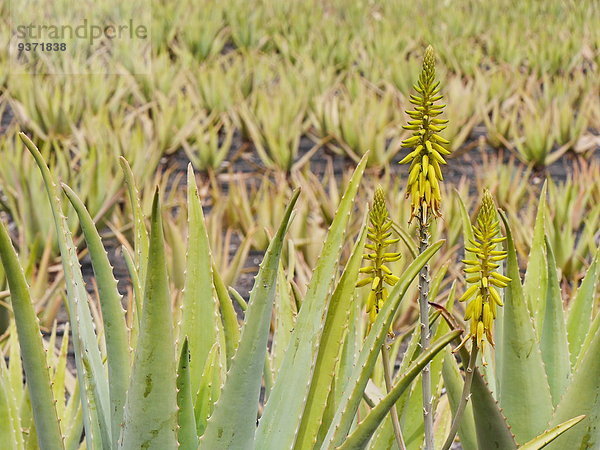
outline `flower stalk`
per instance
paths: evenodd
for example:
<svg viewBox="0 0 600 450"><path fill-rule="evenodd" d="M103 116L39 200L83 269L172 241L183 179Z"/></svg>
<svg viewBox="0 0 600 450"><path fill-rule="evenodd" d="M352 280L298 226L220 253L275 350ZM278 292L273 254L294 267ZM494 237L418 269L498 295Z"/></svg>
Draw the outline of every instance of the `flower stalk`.
<svg viewBox="0 0 600 450"><path fill-rule="evenodd" d="M435 55L432 47L428 46L425 52L422 70L414 87L418 95L411 94L410 101L414 106L414 110L406 111L411 119L404 128L413 132L411 137L403 141L402 146L414 149L401 160L400 164L410 164L406 196L411 198L411 214L409 222L417 216L419 223L419 252L423 253L429 245L429 226L431 217L441 217L441 197L440 184L443 179L441 165L446 164L444 157L452 153L445 147L449 142L438 134L446 128L447 120L438 118L445 105L435 103L444 97L440 94L440 83L435 81ZM425 265L419 275L419 304L421 335L420 344L424 352L429 346L430 337L429 320L429 265ZM429 364L423 369L422 378L423 408L425 437L425 450L433 450L434 445L432 399L430 368Z"/></svg>

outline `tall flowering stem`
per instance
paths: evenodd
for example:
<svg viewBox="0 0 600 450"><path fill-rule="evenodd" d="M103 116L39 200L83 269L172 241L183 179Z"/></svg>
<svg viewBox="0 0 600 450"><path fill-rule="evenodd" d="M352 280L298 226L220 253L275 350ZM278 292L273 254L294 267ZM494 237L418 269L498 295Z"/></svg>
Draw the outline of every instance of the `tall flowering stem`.
<svg viewBox="0 0 600 450"><path fill-rule="evenodd" d="M364 286L370 284L371 288L367 303L367 311L369 315L369 329L377 317L379 311L388 297L388 291L386 286L394 286L399 280L385 264L396 261L402 257L400 253L388 251L388 247L398 242L400 238L392 238L392 223L385 202L385 195L382 188L378 187L375 193L372 207L369 213L369 225L367 237L371 242L365 245L367 252L364 257L371 264L360 269L360 272L369 275L357 283L357 286ZM390 361L387 344L384 343L381 349L385 383L387 393L392 389L393 365ZM391 410L391 418L397 445L402 450L406 449L395 405ZM393 336L393 332L390 328L389 335Z"/></svg>
<svg viewBox="0 0 600 450"><path fill-rule="evenodd" d="M446 164L444 157L452 153L445 146L450 143L438 134L444 129L447 121L439 118L445 105L435 104L444 97L440 94L440 83L435 81L435 57L433 49L430 45L425 52L422 70L414 87L418 95L410 95L410 101L414 106L414 110L406 111L411 119L404 128L413 132L411 137L403 141L402 146L413 150L401 160L400 164L410 164L406 196L411 198L411 212L410 221L417 216L419 223L419 252L424 252L429 244L429 226L431 217L441 217L441 198L440 183L443 179L441 165ZM421 336L420 343L423 350L428 348L430 339L428 298L429 294L429 264L423 267L419 275L419 301ZM434 442L431 379L429 363L422 372L422 382L425 446L425 450L433 450Z"/></svg>
<svg viewBox="0 0 600 450"><path fill-rule="evenodd" d="M460 402L455 413L449 434L441 450L450 449L459 427L460 421L470 396L471 384L476 364L478 352L481 351L483 364L486 364L483 354L484 344L486 340L493 346L493 322L496 316L497 308L503 305L498 289L506 287L511 280L496 271L500 266L500 261L507 257L507 252L497 249L498 245L507 238L500 236L500 230L493 198L487 188L483 195L482 203L476 219L476 223L473 227L474 239L464 248L475 256L473 260L462 260L466 267L464 271L467 275L466 281L471 285L458 301L469 301L466 309L465 320L470 320L470 331L454 352L456 352L470 340L472 340L472 346L468 365L465 370L465 381Z"/></svg>

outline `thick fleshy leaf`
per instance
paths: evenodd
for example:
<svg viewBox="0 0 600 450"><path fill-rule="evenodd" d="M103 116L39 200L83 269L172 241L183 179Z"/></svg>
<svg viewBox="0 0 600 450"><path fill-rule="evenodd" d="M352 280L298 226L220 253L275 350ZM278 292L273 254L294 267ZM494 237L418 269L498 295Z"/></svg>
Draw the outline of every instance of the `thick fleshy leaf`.
<svg viewBox="0 0 600 450"><path fill-rule="evenodd" d="M489 448L507 450L511 450L517 448L513 435L507 421L479 371L476 369L474 373L471 388L471 396L477 439L480 449L485 449ZM468 361L468 353L462 351L461 356L462 361Z"/></svg>
<svg viewBox="0 0 600 450"><path fill-rule="evenodd" d="M134 240L134 260L141 286L145 286L146 269L149 247L149 238L144 216L142 209L139 202L139 195L131 168L125 158L120 157L119 160L124 176L124 180L126 184L133 218Z"/></svg>
<svg viewBox="0 0 600 450"><path fill-rule="evenodd" d="M219 308L223 325L225 343L227 366L229 368L233 357L238 347L240 335L240 328L235 310L233 304L226 287L221 278L214 265L213 266L213 281L216 294L219 302Z"/></svg>
<svg viewBox="0 0 600 450"><path fill-rule="evenodd" d="M210 449L253 448L253 442L256 429L256 421L262 376L264 368L270 324L280 257L285 233L288 227L293 208L300 192L296 191L291 199L279 228L268 248L251 292L245 321L242 329L240 341L219 400L212 415L208 420L205 432L200 441L200 448Z"/></svg>
<svg viewBox="0 0 600 450"><path fill-rule="evenodd" d="M596 255L576 293L575 298L569 310L567 322L567 328L571 363L574 367L584 342L592 321L592 313L594 300L597 284L600 279L600 249L596 251Z"/></svg>
<svg viewBox="0 0 600 450"><path fill-rule="evenodd" d="M190 357L187 337L182 344L177 375L177 394L178 416L178 437L179 447L183 449L196 449L198 445L198 438L196 432L196 423L194 413L189 369Z"/></svg>
<svg viewBox="0 0 600 450"><path fill-rule="evenodd" d="M9 285L12 310L14 315L25 375L30 395L34 419L40 447L51 449L63 449L63 442L53 396L47 362L38 321L30 296L29 290L23 271L4 225L0 222L0 257ZM11 423L7 385L3 380L0 386L0 411L5 421L3 425ZM3 439L9 439L9 434L5 434ZM0 375L5 374L3 369Z"/></svg>
<svg viewBox="0 0 600 450"><path fill-rule="evenodd" d="M80 199L69 187L63 184L63 189L77 213L89 252L97 284L104 328L104 335L106 346L110 395L112 436L112 444L115 448L119 437L125 399L130 370L130 359L128 347L128 339L122 300L117 287L117 282L113 274L113 270L99 234L89 213Z"/></svg>
<svg viewBox="0 0 600 450"><path fill-rule="evenodd" d="M504 316L502 341L498 342L498 346L502 346L502 354L501 371L499 375L501 388L498 393L499 401L516 437L517 442L526 442L545 430L553 409L551 395L537 336L528 309L521 284L516 252L510 227L504 213L500 213L506 229L508 254L507 261L507 275L511 280L505 289L504 302Z"/></svg>
<svg viewBox="0 0 600 450"><path fill-rule="evenodd" d="M600 333L595 333L587 349L571 378L571 381L558 405L550 423L551 426L555 426L578 415L586 415L580 424L551 443L549 447L557 450L562 449L574 449L587 448L592 449L600 447Z"/></svg>
<svg viewBox="0 0 600 450"><path fill-rule="evenodd" d="M520 450L538 450L545 447L554 440L584 419L585 415L581 415L569 420L546 431L530 441L519 447Z"/></svg>
<svg viewBox="0 0 600 450"><path fill-rule="evenodd" d="M545 313L541 341L541 350L552 397L553 405L556 406L561 398L568 384L570 373L570 361L567 335L563 310L563 306L555 258L549 241L546 242L547 254L547 268L548 272L547 281L547 294L545 302Z"/></svg>
<svg viewBox="0 0 600 450"><path fill-rule="evenodd" d="M545 242L545 232L546 200L547 184L545 182L540 195L534 230L534 235L532 240L525 279L523 286L523 294L536 326L536 330L538 338L541 336L543 325L548 278L548 274L546 269L547 253Z"/></svg>
<svg viewBox="0 0 600 450"><path fill-rule="evenodd" d="M363 449L381 422L399 397L410 385L414 379L423 369L446 345L459 336L462 330L455 330L446 334L441 338L432 343L428 349L419 355L419 357L411 364L406 372L398 377L393 387L390 391L368 414L365 418L342 444L338 448L347 450L352 449Z"/></svg>
<svg viewBox="0 0 600 450"><path fill-rule="evenodd" d="M126 400L122 438L119 446L123 449L144 448L155 448L168 449L177 447L177 424L176 363L174 333L172 321L172 312L166 265L162 222L160 212L158 190L154 196L152 210L150 243L141 323L130 383Z"/></svg>
<svg viewBox="0 0 600 450"><path fill-rule="evenodd" d="M344 441L352 425L365 388L373 370L382 345L398 307L408 288L421 269L439 249L445 241L438 241L421 254L407 267L378 314L377 318L365 340L358 359L342 395L335 415L321 448L324 449L339 445Z"/></svg>
<svg viewBox="0 0 600 450"><path fill-rule="evenodd" d="M266 450L272 448L281 449L292 448L301 419L310 385L318 345L324 325L324 320L331 288L338 270L338 264L349 217L354 205L354 201L368 157L367 153L356 168L338 208L324 244L297 318L295 327L281 367L267 403L256 434L256 447ZM286 414L280 414L285 409Z"/></svg>
<svg viewBox="0 0 600 450"><path fill-rule="evenodd" d="M193 393L197 393L200 385L200 379L208 353L216 340L217 332L217 307L213 293L213 285L212 266L209 242L201 204L191 163L188 167L187 181L188 219L188 240L185 287L182 301L181 324L179 332L181 342L187 336L191 358L190 367L191 388Z"/></svg>
<svg viewBox="0 0 600 450"><path fill-rule="evenodd" d="M354 296L355 286L362 260L367 228L363 225L362 231L354 247L353 251L340 280L331 298L322 335L312 380L296 442L294 448L301 449L313 447L317 440L318 433L323 417L339 360L339 354L348 326L349 313Z"/></svg>
<svg viewBox="0 0 600 450"><path fill-rule="evenodd" d="M102 358L98 346L92 317L88 303L87 294L71 233L64 214L61 200L57 186L41 154L35 145L24 133L20 133L20 137L36 161L42 175L52 210L62 262L67 291L68 310L72 329L76 367L79 380L82 386L80 394L82 403L84 424L86 431L86 440L90 447L96 442L101 442L106 445L112 440L108 382L102 362Z"/></svg>
<svg viewBox="0 0 600 450"><path fill-rule="evenodd" d="M446 390L453 417L460 401L464 382L459 370L454 356L448 348L444 356L443 367L443 377ZM463 450L478 450L475 424L474 419L472 402L469 401L463 413L459 426L458 433Z"/></svg>

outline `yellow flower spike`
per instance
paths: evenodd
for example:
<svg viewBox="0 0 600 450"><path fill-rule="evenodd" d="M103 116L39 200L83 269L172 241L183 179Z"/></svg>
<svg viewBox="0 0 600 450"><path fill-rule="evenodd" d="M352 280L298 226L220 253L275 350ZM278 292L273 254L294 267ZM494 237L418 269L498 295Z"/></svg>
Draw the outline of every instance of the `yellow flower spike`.
<svg viewBox="0 0 600 450"><path fill-rule="evenodd" d="M435 82L435 55L433 49L430 45L425 52L422 70L414 88L420 95L410 95L410 102L414 105L414 110L406 111L411 119L405 129L412 131L412 136L402 142L402 147L415 149L401 160L400 164L412 163L407 184L406 197L412 197L410 221L420 213L425 219L428 209L437 217L441 216L440 204L441 198L439 182L443 180L440 164L447 164L442 155L447 155L451 153L445 146L450 142L437 134L446 128L447 120L437 118L442 112L444 105L434 103L444 98L439 93L439 82Z"/></svg>
<svg viewBox="0 0 600 450"><path fill-rule="evenodd" d="M497 289L505 287L511 280L507 277L494 271L500 265L495 263L506 257L506 252L495 247L506 238L499 236L500 230L494 201L489 191L485 190L483 196L482 203L473 228L475 239L469 240L470 246L465 249L474 254L474 259L462 260L466 267L462 270L470 276L465 279L471 285L461 297L460 301L470 300L465 312L465 320L470 321L470 331L461 344L472 338L478 349L482 351L485 339L494 347L493 334L493 322L496 316L496 306L503 306L500 295Z"/></svg>
<svg viewBox="0 0 600 450"><path fill-rule="evenodd" d="M372 263L368 266L360 269L360 273L367 273L372 275L358 282L357 287L372 284L367 305L369 316L368 330L376 319L377 314L387 298L388 294L386 286L394 286L399 280L384 263L397 261L401 257L400 253L387 251L388 247L398 242L400 238L390 238L392 223L385 202L385 195L382 188L378 187L375 192L373 204L369 213L369 220L368 237L371 242L364 247L373 252L366 254L362 257ZM393 335L391 329L389 335Z"/></svg>

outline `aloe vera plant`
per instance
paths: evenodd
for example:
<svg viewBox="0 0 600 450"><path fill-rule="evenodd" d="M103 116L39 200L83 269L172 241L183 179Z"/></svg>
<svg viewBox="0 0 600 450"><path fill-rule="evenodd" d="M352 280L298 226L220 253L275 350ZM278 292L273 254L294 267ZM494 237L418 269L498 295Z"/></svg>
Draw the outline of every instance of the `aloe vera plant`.
<svg viewBox="0 0 600 450"><path fill-rule="evenodd" d="M367 232L363 227L341 278L337 280L338 261L345 230L367 157L363 158L352 177L335 216L297 318L258 427L259 396L266 363L269 359L267 341L284 238L299 191L292 196L279 228L271 240L252 291L241 330L217 273L213 274L209 247L193 171L188 171L188 191L190 234L188 241L186 287L179 322L166 319L173 316L166 270L163 228L158 191L154 197L149 231L143 220L135 220L136 251L130 267L136 295L143 296L132 303L134 316L140 314L129 332L111 268L96 227L76 194L66 186L62 186L79 218L97 279L103 324L95 322L89 308L80 269L74 253L72 239L60 214L61 197L58 187L35 145L24 135L20 136L40 167L54 212L66 279L72 326L85 437L88 448L194 448L261 448L304 447L303 442L314 445L322 428L323 449L334 443L352 448L369 439L394 403L428 361L459 335L459 331L448 332L434 343L397 378L391 390L354 430L353 423L365 388L398 305L422 266L436 253L442 242L437 242L415 259L398 280L371 327L342 395L334 404L326 404L339 360L338 351L348 327L348 307L353 297ZM18 339L29 349L25 369L30 395L41 406L34 409L34 419L41 448L62 448L65 444L56 414L41 342L36 336L35 321L24 278L5 230L1 232L2 256L15 304L25 309L15 309ZM128 340L135 339L133 354L129 353ZM95 330L103 330L101 347ZM326 407L337 411L333 416L325 415ZM227 375L219 369L220 361L228 368ZM132 182L125 161L125 178Z"/></svg>

